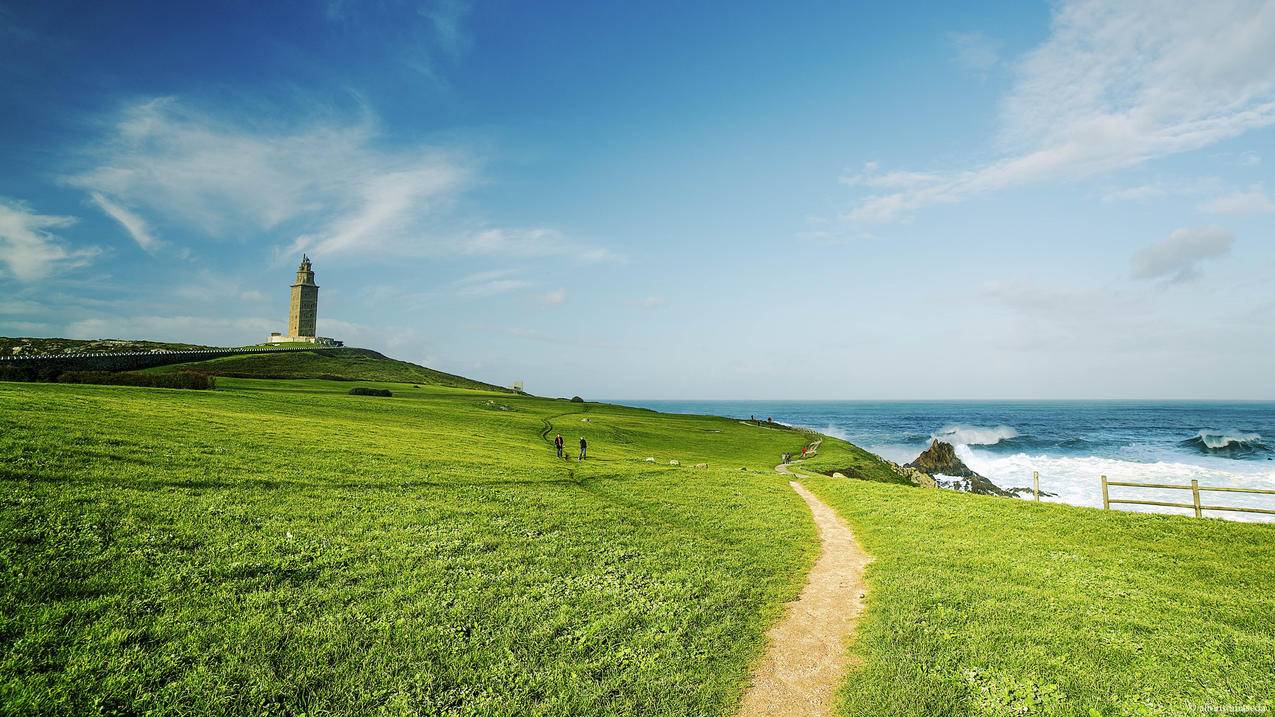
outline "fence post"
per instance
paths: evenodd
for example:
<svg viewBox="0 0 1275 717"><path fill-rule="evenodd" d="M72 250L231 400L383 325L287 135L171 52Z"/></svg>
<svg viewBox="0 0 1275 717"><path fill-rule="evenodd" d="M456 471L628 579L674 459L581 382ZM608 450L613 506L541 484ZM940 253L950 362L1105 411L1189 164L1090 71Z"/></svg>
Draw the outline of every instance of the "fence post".
<svg viewBox="0 0 1275 717"><path fill-rule="evenodd" d="M1104 510L1109 510L1108 480L1106 475L1101 475L1101 482L1103 502L1103 506Z"/></svg>
<svg viewBox="0 0 1275 717"><path fill-rule="evenodd" d="M1191 485L1193 496L1194 509L1195 517L1199 518L1202 517L1199 486L1197 479L1192 479Z"/></svg>
<svg viewBox="0 0 1275 717"><path fill-rule="evenodd" d="M1039 475L1038 471L1033 471L1033 488L1034 498L1036 501L1040 501L1039 482Z"/></svg>

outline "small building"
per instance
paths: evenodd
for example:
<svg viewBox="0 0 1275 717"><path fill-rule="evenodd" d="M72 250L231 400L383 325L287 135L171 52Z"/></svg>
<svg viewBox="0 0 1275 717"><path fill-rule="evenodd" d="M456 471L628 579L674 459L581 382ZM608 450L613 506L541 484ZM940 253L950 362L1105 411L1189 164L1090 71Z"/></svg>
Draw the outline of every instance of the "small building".
<svg viewBox="0 0 1275 717"><path fill-rule="evenodd" d="M290 311L287 334L272 332L268 339L267 343L311 343L324 346L342 346L343 342L330 338L317 336L317 307L319 286L314 282L315 274L308 256L304 255L296 273L295 283L291 287Z"/></svg>

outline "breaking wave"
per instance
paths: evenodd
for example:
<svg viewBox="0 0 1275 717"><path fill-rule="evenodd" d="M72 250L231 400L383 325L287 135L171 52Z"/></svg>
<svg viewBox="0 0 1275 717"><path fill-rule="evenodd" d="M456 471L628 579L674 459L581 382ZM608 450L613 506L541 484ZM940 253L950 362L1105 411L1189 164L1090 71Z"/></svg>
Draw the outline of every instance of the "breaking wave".
<svg viewBox="0 0 1275 717"><path fill-rule="evenodd" d="M1179 445L1197 450L1203 454L1233 458L1244 458L1271 453L1271 449L1263 443L1259 434L1234 431L1217 431L1205 429L1200 431L1196 436L1182 441Z"/></svg>
<svg viewBox="0 0 1275 717"><path fill-rule="evenodd" d="M1019 436L1018 431L1009 426L1003 425L992 427L987 427L953 424L942 427L932 434L931 438L957 445L994 445L1001 441L1015 438Z"/></svg>
<svg viewBox="0 0 1275 717"><path fill-rule="evenodd" d="M1175 484L1188 484L1192 478L1207 486L1275 489L1275 470L1268 461L1218 462L1208 456L1191 459L1184 455L1182 460L1137 461L1111 457L1085 456L1057 456L1024 453L1004 454L962 446L956 449L956 455L972 469L1005 489L1032 486L1032 472L1039 472L1040 490L1058 494L1045 500L1085 506L1102 507L1100 476L1106 475L1110 480ZM1113 500L1118 496L1174 502L1182 502L1182 491L1122 488L1111 488ZM1225 499L1217 498L1217 504L1275 509L1273 496L1241 494L1226 494ZM1240 513L1218 513L1231 520L1272 521L1275 517ZM1148 507L1149 512L1185 512ZM1127 510L1143 510L1142 506L1125 505L1120 508Z"/></svg>

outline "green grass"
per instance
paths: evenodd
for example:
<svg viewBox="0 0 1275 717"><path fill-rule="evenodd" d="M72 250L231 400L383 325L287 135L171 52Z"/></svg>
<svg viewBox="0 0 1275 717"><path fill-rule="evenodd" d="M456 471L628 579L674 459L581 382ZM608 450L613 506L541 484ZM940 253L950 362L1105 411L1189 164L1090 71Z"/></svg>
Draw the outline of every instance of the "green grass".
<svg viewBox="0 0 1275 717"><path fill-rule="evenodd" d="M244 378L287 379L322 378L336 380L359 380L421 384L510 393L509 389L434 370L423 366L393 359L371 350L354 348L280 352L276 354L245 354L145 369L143 373L165 373L189 371L215 376Z"/></svg>
<svg viewBox="0 0 1275 717"><path fill-rule="evenodd" d="M912 485L908 479L900 476L888 467L882 458L848 442L836 438L824 436L815 454L800 463L805 471L827 474L834 472L840 472L850 478L878 482Z"/></svg>
<svg viewBox="0 0 1275 717"><path fill-rule="evenodd" d="M217 391L185 392L120 387L0 383L0 710L7 714L221 714L723 715L732 712L767 625L798 590L818 548L805 506L770 469L779 451L799 449L801 437L704 417L667 417L641 410L393 383L394 398L348 396L349 383L221 379ZM558 461L541 435L561 429L571 446L585 433L594 458L583 463Z"/></svg>
<svg viewBox="0 0 1275 717"><path fill-rule="evenodd" d="M1249 705L1275 709L1275 526L1097 510L812 476L804 483L842 515L875 561L869 568L868 609L854 650L865 663L843 688L843 715L1177 715L1206 713L1202 708Z"/></svg>
<svg viewBox="0 0 1275 717"><path fill-rule="evenodd" d="M122 339L94 339L88 340L59 338L9 337L0 337L0 355L17 354L49 354L87 352L110 352L201 349L210 347L193 344L162 342Z"/></svg>
<svg viewBox="0 0 1275 717"><path fill-rule="evenodd" d="M730 715L769 626L799 589L819 547L808 511L772 468L783 451L799 452L812 435L718 419L431 385L362 380L356 385L389 388L393 398L349 396L350 382L221 378L214 392L106 386L0 383L0 714L191 714ZM1270 706L1275 687L1275 526L1089 510L885 484L884 464L849 443L827 438L805 469L858 471L875 480L803 479L845 518L870 554L868 607L852 650L863 663L842 688L842 715L1169 715L1199 713L1194 707ZM556 460L546 439L560 430L570 450L586 434L593 459L582 463Z"/></svg>

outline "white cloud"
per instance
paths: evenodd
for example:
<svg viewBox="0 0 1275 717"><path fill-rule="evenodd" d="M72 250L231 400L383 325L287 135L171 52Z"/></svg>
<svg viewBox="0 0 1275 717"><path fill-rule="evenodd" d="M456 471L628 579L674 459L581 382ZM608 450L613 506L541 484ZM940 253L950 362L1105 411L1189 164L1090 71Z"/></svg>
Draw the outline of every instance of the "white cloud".
<svg viewBox="0 0 1275 717"><path fill-rule="evenodd" d="M146 217L159 217L201 236L238 239L245 235L277 236L276 254L420 256L447 254L534 257L567 256L582 263L623 262L627 257L605 248L575 240L552 228L491 228L454 240L460 226L482 220L454 216L459 199L478 182L477 159L454 148L417 145L385 149L374 119L366 113L355 123L319 121L266 130L247 122L229 123L166 97L127 107L104 140L86 152L93 166L63 178L68 184L86 190L94 203L123 226L143 249L152 251L163 244L149 227Z"/></svg>
<svg viewBox="0 0 1275 717"><path fill-rule="evenodd" d="M470 10L470 4L461 0L440 0L418 10L419 13L429 21L436 41L442 51L454 60L458 58L468 50L472 41L464 26L464 22Z"/></svg>
<svg viewBox="0 0 1275 717"><path fill-rule="evenodd" d="M469 298L484 298L498 295L533 287L532 283L518 277L518 270L492 270L472 274L465 276L453 283L457 296Z"/></svg>
<svg viewBox="0 0 1275 717"><path fill-rule="evenodd" d="M1216 198L1203 204L1199 207L1201 211L1218 214L1263 214L1275 212L1275 202L1265 191L1261 185L1254 185L1247 190Z"/></svg>
<svg viewBox="0 0 1275 717"><path fill-rule="evenodd" d="M98 192L91 192L90 197L94 203L126 230L133 239L143 250L152 253L162 246L162 242L154 237L145 221L139 216L122 206L113 202Z"/></svg>
<svg viewBox="0 0 1275 717"><path fill-rule="evenodd" d="M1165 197L1172 192L1163 184L1154 183L1109 189L1103 193L1103 202L1144 202Z"/></svg>
<svg viewBox="0 0 1275 717"><path fill-rule="evenodd" d="M568 239L561 231L547 228L504 229L498 228L479 232L463 239L458 243L457 250L460 254L491 256L518 257L535 257L566 256L582 263L622 262L627 258L602 247L588 245Z"/></svg>
<svg viewBox="0 0 1275 717"><path fill-rule="evenodd" d="M852 174L845 174L839 178L840 182L849 186L864 186L880 189L906 189L924 186L943 180L943 175L931 172L920 172L896 171L881 173L877 162L866 162L862 171Z"/></svg>
<svg viewBox="0 0 1275 717"><path fill-rule="evenodd" d="M955 63L966 69L985 74L1000 62L1000 43L989 38L981 32L954 32L948 34L947 39L953 51Z"/></svg>
<svg viewBox="0 0 1275 717"><path fill-rule="evenodd" d="M71 269L87 264L99 251L94 248L69 249L62 238L50 231L68 227L77 222L74 217L37 214L22 202L0 198L0 259L9 274L21 282L34 281L46 278L57 271Z"/></svg>
<svg viewBox="0 0 1275 717"><path fill-rule="evenodd" d="M562 233L554 229L540 228L529 229L490 229L465 238L459 243L458 250L463 254L519 257L556 255L566 252L567 243Z"/></svg>
<svg viewBox="0 0 1275 717"><path fill-rule="evenodd" d="M1151 159L1201 148L1275 122L1275 42L1275 4L1230 0L1209 3L1106 0L1072 0L1056 6L1050 37L1017 65L1015 85L1001 107L1000 157L971 169L942 172L939 182L864 198L848 215L858 221L882 222L895 220L927 205L956 201L1005 188L1034 182L1082 178L1139 164Z"/></svg>
<svg viewBox="0 0 1275 717"><path fill-rule="evenodd" d="M654 309L665 305L667 302L665 298L661 296L649 296L632 302L635 306L646 309Z"/></svg>
<svg viewBox="0 0 1275 717"><path fill-rule="evenodd" d="M1134 254L1131 260L1133 277L1141 279L1165 279L1171 282L1179 282L1198 277L1203 262L1223 256L1229 252L1234 242L1234 236L1226 230L1216 227L1184 228L1174 231L1169 238L1142 248Z"/></svg>
<svg viewBox="0 0 1275 717"><path fill-rule="evenodd" d="M411 147L387 151L379 148L375 122L368 116L355 123L317 122L284 131L266 131L247 123L233 124L189 108L172 99L158 99L128 107L105 140L87 152L94 166L65 179L69 184L129 206L134 228L146 212L184 223L211 237L267 232L295 236L291 249L333 253L377 250L420 251L427 223L472 182L472 168L459 154L435 147Z"/></svg>
<svg viewBox="0 0 1275 717"><path fill-rule="evenodd" d="M543 293L539 298L542 303L549 306L558 306L564 304L567 298L567 292L563 287Z"/></svg>
<svg viewBox="0 0 1275 717"><path fill-rule="evenodd" d="M176 315L135 315L127 316L93 317L69 322L63 330L68 338L88 339L95 338L144 339L149 340L185 342L207 345L234 346L264 339L271 330L277 330L278 320L258 317L239 317Z"/></svg>

